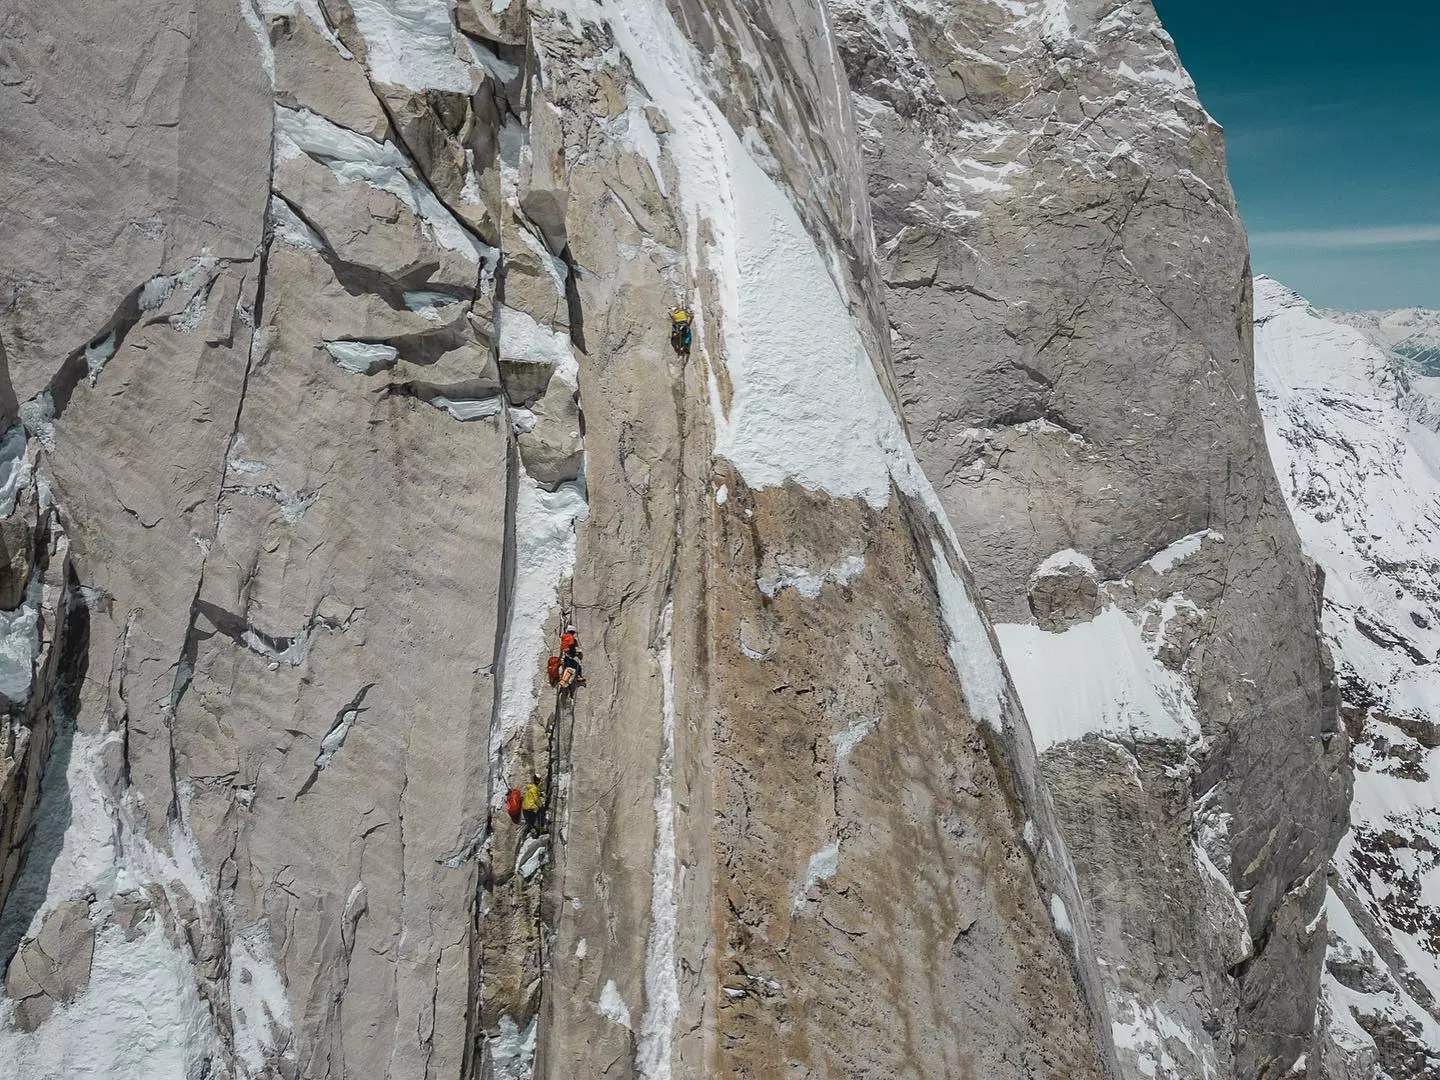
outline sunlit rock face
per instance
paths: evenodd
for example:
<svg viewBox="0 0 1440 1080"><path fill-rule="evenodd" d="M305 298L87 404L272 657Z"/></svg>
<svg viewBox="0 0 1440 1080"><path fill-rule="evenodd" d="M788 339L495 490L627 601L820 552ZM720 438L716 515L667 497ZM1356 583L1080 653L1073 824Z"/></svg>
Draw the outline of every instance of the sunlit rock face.
<svg viewBox="0 0 1440 1080"><path fill-rule="evenodd" d="M1325 950L1325 869L1345 824L1350 772L1319 622L1321 584L1301 553L1270 465L1251 384L1250 283L1220 140L1147 5L609 0L256 0L198 5L21 3L0 16L9 155L0 166L0 542L0 690L7 707L0 771L0 1076L315 1077L1116 1077L1280 1077L1344 1055L1336 1038L1313 1042ZM574 623L584 650L585 685L557 696L544 673L561 627ZM511 818L505 794L532 779L547 797L542 819ZM669 310L694 312L690 354L670 349Z"/></svg>

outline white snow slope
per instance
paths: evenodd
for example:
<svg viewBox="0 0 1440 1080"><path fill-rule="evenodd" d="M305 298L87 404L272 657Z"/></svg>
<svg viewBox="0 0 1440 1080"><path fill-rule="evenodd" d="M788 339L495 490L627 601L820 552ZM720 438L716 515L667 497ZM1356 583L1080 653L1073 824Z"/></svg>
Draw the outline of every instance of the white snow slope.
<svg viewBox="0 0 1440 1080"><path fill-rule="evenodd" d="M1334 886L1327 908L1330 942L1324 991L1334 1013L1331 1038L1348 1054L1370 1059L1384 1076L1440 1075L1440 777L1440 506L1440 433L1425 421L1425 392L1408 359L1386 348L1389 338L1363 316L1337 321L1275 281L1260 277L1255 284L1256 383L1271 455L1306 551L1325 571L1324 630L1335 657L1356 775L1351 827L1336 852Z"/></svg>

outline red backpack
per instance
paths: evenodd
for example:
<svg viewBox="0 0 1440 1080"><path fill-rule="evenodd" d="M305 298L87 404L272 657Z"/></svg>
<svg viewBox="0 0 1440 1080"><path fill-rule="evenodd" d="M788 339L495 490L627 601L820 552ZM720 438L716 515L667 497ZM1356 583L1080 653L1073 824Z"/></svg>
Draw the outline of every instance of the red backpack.
<svg viewBox="0 0 1440 1080"><path fill-rule="evenodd" d="M549 682L553 686L557 685L560 679L562 663L559 656L553 655L549 657L547 664L547 674Z"/></svg>
<svg viewBox="0 0 1440 1080"><path fill-rule="evenodd" d="M512 819L519 819L522 807L522 796L519 788L513 788L508 791L505 801L505 807L507 812Z"/></svg>

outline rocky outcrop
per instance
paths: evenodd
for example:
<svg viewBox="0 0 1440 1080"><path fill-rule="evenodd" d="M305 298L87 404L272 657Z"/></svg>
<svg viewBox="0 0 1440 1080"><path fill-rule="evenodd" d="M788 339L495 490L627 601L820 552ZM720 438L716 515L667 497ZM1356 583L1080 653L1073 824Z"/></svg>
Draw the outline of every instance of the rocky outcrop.
<svg viewBox="0 0 1440 1080"><path fill-rule="evenodd" d="M1224 146L1148 3L924 4L895 0L831 0L864 144L900 400L918 453L965 545L989 614L999 622L1007 658L1043 750L1047 714L1060 724L1043 762L1091 911L1126 1076L1281 1076L1309 1051L1323 940L1309 930L1323 897L1326 859L1342 829L1350 782L1344 754L1320 738L1339 725L1317 624L1315 590L1272 475L1252 394L1247 248L1225 175ZM1051 558L1072 549L1093 565L1098 594L1120 590L1088 624L1087 574L1047 572ZM1192 559L1184 542L1209 530L1221 537ZM1236 903L1243 908L1249 942L1236 944ZM1153 584L1136 579L1150 560Z"/></svg>

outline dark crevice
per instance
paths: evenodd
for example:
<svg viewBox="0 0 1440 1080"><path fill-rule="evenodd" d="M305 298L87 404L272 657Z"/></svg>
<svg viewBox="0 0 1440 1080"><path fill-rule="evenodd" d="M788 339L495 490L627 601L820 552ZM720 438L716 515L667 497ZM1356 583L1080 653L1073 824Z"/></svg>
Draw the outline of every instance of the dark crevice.
<svg viewBox="0 0 1440 1080"><path fill-rule="evenodd" d="M353 697L336 713L334 721L321 741L321 751L317 754L315 763L309 776L295 797L297 801L309 792L324 769L328 767L330 759L325 757L324 742L342 730L348 732L346 725L353 725L361 713L367 711L362 705L369 692L376 684L372 682L363 685ZM337 751L344 744L344 735L330 753Z"/></svg>
<svg viewBox="0 0 1440 1080"><path fill-rule="evenodd" d="M584 314L578 286L579 269L573 258L568 243L561 256L567 265L567 274L565 286L565 297L567 305L571 342L582 353L587 351L584 332Z"/></svg>

